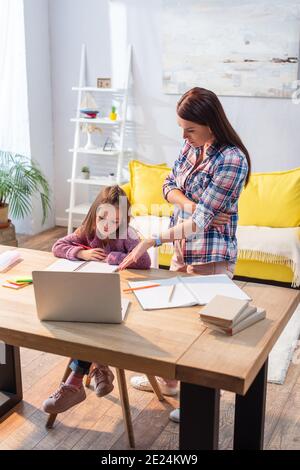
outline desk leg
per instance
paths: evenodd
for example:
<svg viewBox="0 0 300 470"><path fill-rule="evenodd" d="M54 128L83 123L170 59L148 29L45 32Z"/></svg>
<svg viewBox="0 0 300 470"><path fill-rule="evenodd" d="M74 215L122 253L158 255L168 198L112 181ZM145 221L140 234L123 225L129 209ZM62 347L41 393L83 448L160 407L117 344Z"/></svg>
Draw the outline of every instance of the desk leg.
<svg viewBox="0 0 300 470"><path fill-rule="evenodd" d="M218 448L219 424L220 391L212 388L181 382L180 397L180 417L179 446L180 450L214 450Z"/></svg>
<svg viewBox="0 0 300 470"><path fill-rule="evenodd" d="M267 360L257 375L254 381L245 396L236 395L235 410L234 437L234 449L237 450L263 450L265 415L266 392L267 386L267 378L268 360Z"/></svg>
<svg viewBox="0 0 300 470"><path fill-rule="evenodd" d="M0 364L0 418L5 414L19 402L21 401L23 396L22 391L21 366L20 363L20 352L19 348L14 346L6 345L6 364Z"/></svg>

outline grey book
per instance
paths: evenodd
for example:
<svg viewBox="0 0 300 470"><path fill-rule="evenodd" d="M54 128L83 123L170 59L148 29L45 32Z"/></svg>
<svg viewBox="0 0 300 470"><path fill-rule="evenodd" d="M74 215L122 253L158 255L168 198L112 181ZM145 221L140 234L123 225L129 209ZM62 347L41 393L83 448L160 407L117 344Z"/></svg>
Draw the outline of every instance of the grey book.
<svg viewBox="0 0 300 470"><path fill-rule="evenodd" d="M249 300L244 300L226 296L220 295L216 295L200 312L201 320L212 322L222 327L231 327L238 322L241 316L246 310L249 305ZM252 312L248 312L246 316L250 314Z"/></svg>
<svg viewBox="0 0 300 470"><path fill-rule="evenodd" d="M215 330L231 336L251 326L259 321L264 319L265 317L266 319L266 311L262 308L257 308L256 311L240 321L231 327L221 327L211 322L205 321L203 321L203 324L213 330Z"/></svg>

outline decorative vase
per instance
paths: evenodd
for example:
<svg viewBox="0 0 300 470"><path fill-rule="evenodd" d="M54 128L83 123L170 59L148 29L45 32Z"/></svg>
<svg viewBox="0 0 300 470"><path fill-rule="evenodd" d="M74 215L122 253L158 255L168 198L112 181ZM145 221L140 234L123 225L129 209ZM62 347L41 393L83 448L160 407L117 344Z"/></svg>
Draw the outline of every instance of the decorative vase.
<svg viewBox="0 0 300 470"><path fill-rule="evenodd" d="M81 172L82 178L85 179L89 179L90 177L90 172Z"/></svg>
<svg viewBox="0 0 300 470"><path fill-rule="evenodd" d="M84 148L86 149L84 150L95 150L97 147L94 143L92 139L92 134L91 132L87 132L87 142Z"/></svg>

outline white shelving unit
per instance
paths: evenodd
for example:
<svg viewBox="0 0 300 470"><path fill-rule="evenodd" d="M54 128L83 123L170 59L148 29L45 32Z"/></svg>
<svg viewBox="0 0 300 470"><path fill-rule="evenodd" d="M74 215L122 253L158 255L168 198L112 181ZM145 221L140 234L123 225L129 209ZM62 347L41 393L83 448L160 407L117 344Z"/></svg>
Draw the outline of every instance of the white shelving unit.
<svg viewBox="0 0 300 470"><path fill-rule="evenodd" d="M75 205L77 185L100 186L98 187L122 183L122 171L125 148L124 147L128 100L130 82L131 68L132 46L128 46L126 69L123 88L100 88L87 86L84 82L86 74L85 72L86 56L86 46L82 45L79 82L79 87L73 87L72 90L78 92L77 103L76 117L70 120L75 124L74 147L68 151L73 154L71 178L67 180L70 185L70 199L69 208L65 210L68 214L68 234L72 233L73 229L73 214L86 215L91 204L86 203ZM89 119L80 117L80 110L83 94L86 92L114 96L121 104L121 119L113 121L108 118L101 118ZM117 132L119 136L119 144L118 148L110 151L105 151L101 149L88 150L80 146L80 125L83 123L106 126ZM115 158L116 162L116 179L101 177L96 177L88 179L83 179L78 176L78 156L82 154L100 156L107 156Z"/></svg>

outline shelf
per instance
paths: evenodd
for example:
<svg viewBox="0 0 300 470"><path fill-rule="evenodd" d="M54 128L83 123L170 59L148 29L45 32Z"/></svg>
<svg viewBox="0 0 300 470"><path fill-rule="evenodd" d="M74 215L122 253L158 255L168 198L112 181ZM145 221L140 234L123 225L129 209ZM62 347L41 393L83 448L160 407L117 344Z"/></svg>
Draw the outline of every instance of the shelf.
<svg viewBox="0 0 300 470"><path fill-rule="evenodd" d="M132 45L128 46L123 82L107 82L111 88L97 88L98 82L91 82L96 86L87 86L85 79L87 72L86 67L87 61L86 47L83 43L81 51L80 69L78 85L72 87L72 91L77 92L77 103L76 112L70 116L74 134L74 143L69 146L68 153L72 153L72 173L67 181L70 186L70 199L69 206L66 210L68 219L68 233L72 232L74 224L74 219L80 219L87 214L90 208L90 204L87 200L93 193L101 191L104 187L123 183L123 170L131 151L126 142L128 127L133 128L134 123L128 121L127 116L128 103L130 95L132 62ZM96 117L92 118L80 111L83 107L82 97L86 96L84 92L91 92L95 100L103 103L98 110ZM88 127L101 127L104 133L103 138L95 139L96 148L86 149L87 140L83 139L81 131L85 130L95 130ZM81 160L90 160L94 164L105 164L106 170L100 172L105 176L101 176L95 171L89 179L84 178L85 174L81 172ZM116 120L111 120L109 110L112 109L112 104L116 104L118 111ZM115 143L111 146L104 146L108 151L103 151L104 142L109 142L108 137ZM113 160L104 157L113 157ZM80 126L85 123L87 126ZM74 204L81 201L81 204Z"/></svg>
<svg viewBox="0 0 300 470"><path fill-rule="evenodd" d="M72 90L75 91L95 92L114 93L124 93L125 90L120 88L107 88L89 87L72 87Z"/></svg>
<svg viewBox="0 0 300 470"><path fill-rule="evenodd" d="M99 155L108 156L116 156L120 154L119 150L108 151L104 151L100 149L91 150L87 150L84 148L78 148L77 151L77 153L84 154ZM69 152L72 153L74 152L74 149L69 149Z"/></svg>
<svg viewBox="0 0 300 470"><path fill-rule="evenodd" d="M109 125L113 126L118 125L123 121L121 120L117 120L113 121L108 118L94 118L96 119L90 118L73 118L72 117L71 122L76 122L89 124L93 125L94 124L98 124Z"/></svg>
<svg viewBox="0 0 300 470"><path fill-rule="evenodd" d="M116 180L112 180L108 178L104 177L100 178L102 177L96 178L97 177L88 179L78 178L73 179L75 180L70 179L66 180L70 183L73 182L76 184L79 184L97 186L109 186L116 185L118 184Z"/></svg>
<svg viewBox="0 0 300 470"><path fill-rule="evenodd" d="M72 212L72 213L76 214L85 215L87 214L90 208L90 204L79 204L81 205L74 206L73 210L71 211L70 212L70 208L65 210L68 213Z"/></svg>

